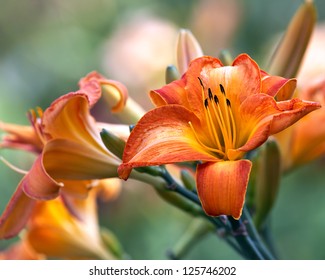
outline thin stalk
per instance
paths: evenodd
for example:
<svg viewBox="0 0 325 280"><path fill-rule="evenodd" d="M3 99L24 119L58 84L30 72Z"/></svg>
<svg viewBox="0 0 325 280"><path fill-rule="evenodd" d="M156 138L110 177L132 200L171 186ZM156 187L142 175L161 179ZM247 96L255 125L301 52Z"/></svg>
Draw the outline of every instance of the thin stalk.
<svg viewBox="0 0 325 280"><path fill-rule="evenodd" d="M252 238L266 259L273 260L275 259L271 252L268 249L265 245L258 232L252 220L248 210L246 207L244 207L243 212L243 219L245 222L246 227L249 234Z"/></svg>
<svg viewBox="0 0 325 280"><path fill-rule="evenodd" d="M252 240L250 236L249 236L245 226L240 220L236 220L231 217L229 217L229 221L233 229L233 235L243 250L245 252L246 252L249 259L256 260L264 260L265 258L256 246L254 242Z"/></svg>

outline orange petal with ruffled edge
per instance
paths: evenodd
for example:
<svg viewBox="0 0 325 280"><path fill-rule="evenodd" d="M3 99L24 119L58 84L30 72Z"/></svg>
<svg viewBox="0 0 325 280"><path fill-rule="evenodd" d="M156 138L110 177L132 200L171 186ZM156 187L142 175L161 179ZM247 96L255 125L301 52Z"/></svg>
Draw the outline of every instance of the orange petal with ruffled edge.
<svg viewBox="0 0 325 280"><path fill-rule="evenodd" d="M2 215L0 218L0 239L6 238L10 238L16 236L25 226L28 219L32 212L35 205L36 201L27 196L24 192L22 188L24 178L23 178L17 188L15 192L11 198Z"/></svg>
<svg viewBox="0 0 325 280"><path fill-rule="evenodd" d="M265 94L257 94L249 97L242 103L240 109L241 123L242 125L238 128L241 133L242 139L248 139L247 143L242 143L242 146L235 151L232 149L228 154L230 159L234 159L239 151L244 152L254 149L263 143L269 136L278 132L288 127L296 122L304 116L314 110L320 108L320 104L316 102L304 101L297 99L287 100L289 101L276 102L272 97Z"/></svg>
<svg viewBox="0 0 325 280"><path fill-rule="evenodd" d="M236 219L239 219L241 215L244 203L246 191L252 164L249 160L239 160L237 161L232 161L210 162L198 165L196 178L198 195L202 204L204 210L209 216L229 215Z"/></svg>
<svg viewBox="0 0 325 280"><path fill-rule="evenodd" d="M143 166L167 164L169 163L200 160L207 161L215 161L220 160L211 155L198 143L194 134L188 122L190 121L198 126L199 121L195 115L182 106L176 105L169 105L156 108L148 112L138 123L131 133L125 147L123 158L123 164L118 168L119 176L124 179L127 179L130 173L132 168Z"/></svg>

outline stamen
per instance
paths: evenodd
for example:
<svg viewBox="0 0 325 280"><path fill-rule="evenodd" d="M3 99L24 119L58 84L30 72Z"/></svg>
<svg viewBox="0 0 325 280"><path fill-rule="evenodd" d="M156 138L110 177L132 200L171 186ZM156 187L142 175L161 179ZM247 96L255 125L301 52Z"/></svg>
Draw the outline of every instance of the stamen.
<svg viewBox="0 0 325 280"><path fill-rule="evenodd" d="M231 108L229 108L229 113L231 121L232 129L232 144L234 148L236 144L236 127L234 118Z"/></svg>
<svg viewBox="0 0 325 280"><path fill-rule="evenodd" d="M226 99L226 103L228 107L231 107L231 104L229 99L227 97Z"/></svg>
<svg viewBox="0 0 325 280"><path fill-rule="evenodd" d="M222 84L219 84L220 90L223 95L226 95L225 92L224 88Z"/></svg>
<svg viewBox="0 0 325 280"><path fill-rule="evenodd" d="M206 98L204 102L204 105L206 109L208 106L208 99Z"/></svg>
<svg viewBox="0 0 325 280"><path fill-rule="evenodd" d="M209 98L211 101L213 99L213 95L211 89L212 88L208 88L208 92Z"/></svg>
<svg viewBox="0 0 325 280"><path fill-rule="evenodd" d="M198 79L200 83L202 88L204 89L204 86L202 81L200 77L198 77Z"/></svg>
<svg viewBox="0 0 325 280"><path fill-rule="evenodd" d="M219 102L219 100L218 98L215 94L214 96L214 101L216 104L217 106Z"/></svg>
<svg viewBox="0 0 325 280"><path fill-rule="evenodd" d="M213 152L219 153L220 155L225 156L225 153L222 151L218 149L213 148L206 145L200 140L191 122L190 121L188 122L196 138L200 145L201 145L208 150L212 151Z"/></svg>
<svg viewBox="0 0 325 280"><path fill-rule="evenodd" d="M0 161L1 161L11 169L17 172L18 173L23 174L21 175L25 175L29 172L24 170L23 170L15 166L8 161L4 158L1 155L0 157Z"/></svg>
<svg viewBox="0 0 325 280"><path fill-rule="evenodd" d="M216 144L219 150L220 149L221 151L222 147L219 139L219 136L214 123L213 120L212 116L210 112L209 108L207 108L208 122L208 126L212 136L215 141ZM212 107L214 107L213 105Z"/></svg>

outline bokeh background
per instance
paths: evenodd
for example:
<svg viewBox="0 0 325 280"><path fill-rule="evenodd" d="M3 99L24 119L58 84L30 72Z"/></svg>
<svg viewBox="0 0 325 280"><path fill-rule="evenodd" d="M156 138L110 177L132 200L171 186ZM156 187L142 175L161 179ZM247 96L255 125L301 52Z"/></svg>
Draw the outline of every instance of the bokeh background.
<svg viewBox="0 0 325 280"><path fill-rule="evenodd" d="M0 121L28 124L25 112L37 106L45 108L56 98L63 94L77 89L78 80L89 72L96 70L112 79L116 79L126 84L132 97L148 110L152 107L147 96L149 89L161 87L164 83L164 72L167 65L175 62L175 48L177 35L180 28L189 28L199 41L205 54L217 56L222 49L229 49L234 56L243 52L250 54L260 65L265 65L275 41L284 29L303 0L164 0L46 0L0 0ZM279 195L271 216L272 229L277 251L281 259L325 259L325 184L324 161L321 160L298 169L283 179ZM162 201L149 186L130 183L125 183L120 197L108 205L100 205L100 223L112 230L119 238L129 256L134 259L165 259L167 251L175 245L191 222L190 217ZM195 245L185 257L189 259L238 259L237 255L221 240L211 233ZM4 209L21 176L0 163L0 212ZM21 152L0 151L1 155L26 171L34 158ZM116 118L107 113L108 109L103 104L95 108L94 114L98 120L117 122ZM319 23L325 19L325 1L315 0ZM0 249L4 248L14 240L0 241ZM324 52L316 58L325 64ZM324 38L322 42L325 50Z"/></svg>

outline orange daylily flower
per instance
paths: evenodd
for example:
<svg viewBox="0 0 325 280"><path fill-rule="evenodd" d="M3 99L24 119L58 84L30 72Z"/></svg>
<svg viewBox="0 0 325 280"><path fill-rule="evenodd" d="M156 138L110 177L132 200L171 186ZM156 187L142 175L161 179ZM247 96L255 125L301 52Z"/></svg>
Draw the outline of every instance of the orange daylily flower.
<svg viewBox="0 0 325 280"><path fill-rule="evenodd" d="M92 184L89 180L117 177L117 167L122 161L107 149L100 138L100 128L105 127L114 133L122 130L121 126L97 123L90 114L90 108L97 102L101 95L101 89L99 84L86 78L81 80L79 91L69 93L55 100L48 109L43 112L38 108L38 118L33 110L29 115L34 131L28 129L28 137L22 137L18 126L8 124L1 127L10 134L6 141L6 147L19 147L34 151L41 150L30 170L22 179L0 219L0 238L8 238L14 236L22 229L35 205L36 200L47 200L56 198L59 194L63 195L67 193L77 196L85 196ZM79 181L78 187L71 187L71 181ZM126 137L128 127L124 126L122 138Z"/></svg>
<svg viewBox="0 0 325 280"><path fill-rule="evenodd" d="M105 247L100 235L100 229L98 225L96 197L97 199L97 193L96 188L90 191L87 199L74 199L69 203L73 203L75 211L77 211L76 215L72 215L67 209L65 203L59 198L48 201L38 201L36 206L27 224L26 238L36 252L40 253L52 258L75 259L113 259L114 257Z"/></svg>
<svg viewBox="0 0 325 280"><path fill-rule="evenodd" d="M131 133L124 150L123 161L118 170L121 178L127 179L132 169L136 167L188 161L199 161L196 173L197 192L203 207L207 214L212 216L225 215L230 215L237 219L241 216L248 181L252 163L244 158L245 153L256 148L266 141L270 134L274 134L288 127L310 112L320 107L319 103L304 101L296 98L288 101L275 102L274 95L294 90L296 81L272 76L260 70L259 66L246 54L241 54L236 58L231 66L225 66L216 58L205 56L192 61L187 72L179 79L149 94L153 102L158 107L150 111L140 120Z"/></svg>
<svg viewBox="0 0 325 280"><path fill-rule="evenodd" d="M90 190L87 197L82 199L68 196L61 196L55 200L45 201L37 201L28 220L26 229L20 236L20 240L0 253L0 259L39 259L50 258L73 259L111 259L115 258L106 246L104 240L102 239L98 222L97 207L97 198L103 199L103 192L105 201L114 200L120 188L121 181L116 178L111 179L99 180L97 185ZM74 181L76 186L80 182Z"/></svg>

